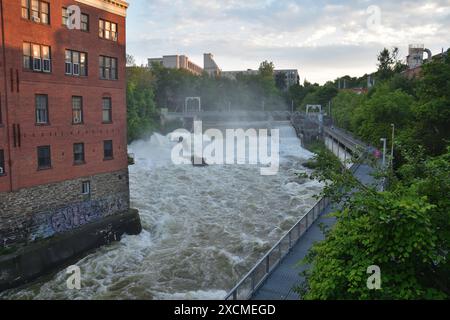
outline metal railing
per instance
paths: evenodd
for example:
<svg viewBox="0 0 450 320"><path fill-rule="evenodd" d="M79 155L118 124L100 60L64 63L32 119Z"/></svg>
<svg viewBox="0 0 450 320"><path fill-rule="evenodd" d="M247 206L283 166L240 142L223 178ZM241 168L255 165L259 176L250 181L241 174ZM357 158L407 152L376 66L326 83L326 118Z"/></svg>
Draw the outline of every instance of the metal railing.
<svg viewBox="0 0 450 320"><path fill-rule="evenodd" d="M225 300L249 300L253 295L263 284L268 277L293 248L304 234L318 218L326 207L330 204L330 198L322 198L276 243L272 248L243 278L226 296Z"/></svg>
<svg viewBox="0 0 450 320"><path fill-rule="evenodd" d="M264 283L267 279L289 253L305 233L321 215L326 207L331 203L330 198L324 197L315 204L269 251L238 283L226 296L225 300L250 300L254 294ZM352 173L356 172L360 165L360 159L364 157L364 153L359 155L358 159L349 169Z"/></svg>

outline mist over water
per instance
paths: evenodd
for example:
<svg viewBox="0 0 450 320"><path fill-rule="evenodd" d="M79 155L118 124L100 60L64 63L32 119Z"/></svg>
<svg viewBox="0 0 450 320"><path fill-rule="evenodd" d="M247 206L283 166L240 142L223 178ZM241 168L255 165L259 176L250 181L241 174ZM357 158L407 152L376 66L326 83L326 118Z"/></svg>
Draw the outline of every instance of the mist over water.
<svg viewBox="0 0 450 320"><path fill-rule="evenodd" d="M149 140L136 142L129 146L129 152L134 153L136 164L130 167L130 187L132 206L139 210L143 227L142 233L137 236L125 236L121 241L96 250L77 263L82 273L81 290L68 290L66 286L67 275L64 270L46 279L24 288L11 290L1 294L0 298L45 299L222 299L226 293L279 239L295 222L311 208L316 201L312 196L320 192L322 186L318 182L299 178L294 173L307 171L301 163L313 155L302 148L293 128L287 123L274 123L272 127L280 129L280 169L278 175L261 177L259 165L216 165L205 167L194 167L190 165L173 165L170 156L173 145L168 136L154 134Z"/></svg>

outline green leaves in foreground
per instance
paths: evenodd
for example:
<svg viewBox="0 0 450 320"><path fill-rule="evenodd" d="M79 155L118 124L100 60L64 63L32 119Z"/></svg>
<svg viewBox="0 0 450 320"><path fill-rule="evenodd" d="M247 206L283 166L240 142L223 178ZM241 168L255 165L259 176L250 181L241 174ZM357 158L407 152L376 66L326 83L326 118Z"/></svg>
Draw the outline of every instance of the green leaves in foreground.
<svg viewBox="0 0 450 320"><path fill-rule="evenodd" d="M450 230L449 219L449 203L450 193L449 182L450 150L446 155L436 158L430 158L425 164L426 174L407 186L400 183L388 192L377 192L371 189L358 189L351 198L346 199L342 210L334 214L337 218L337 222L333 228L327 232L326 240L314 245L303 263L310 264L311 268L305 272L306 282L303 287L296 289L304 299L446 299L450 297L449 284L450 280L449 249ZM379 266L381 270L381 290L369 290L367 286L367 268L373 265ZM339 183L346 183L342 178ZM354 183L349 180L350 186Z"/></svg>

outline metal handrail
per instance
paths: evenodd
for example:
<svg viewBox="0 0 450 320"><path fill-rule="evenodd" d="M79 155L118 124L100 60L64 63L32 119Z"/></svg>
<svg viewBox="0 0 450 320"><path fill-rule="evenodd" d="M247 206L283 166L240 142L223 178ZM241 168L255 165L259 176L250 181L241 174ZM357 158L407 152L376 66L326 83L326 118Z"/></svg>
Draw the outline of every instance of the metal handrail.
<svg viewBox="0 0 450 320"><path fill-rule="evenodd" d="M272 272L287 255L310 227L317 219L321 214L324 209L330 204L330 198L322 198L284 235L254 267L250 270L226 296L224 300L235 300L242 299L246 300L251 298L253 294L257 291ZM245 285L248 280L250 280L250 290L246 293L244 298L240 298L239 293L240 289ZM262 276L258 279L256 278L257 274L261 267L264 266L264 271ZM277 250L279 252L279 256L274 262L270 259ZM284 242L288 242L288 248L283 254L282 250L282 245ZM296 234L298 235L296 239L292 237Z"/></svg>
<svg viewBox="0 0 450 320"><path fill-rule="evenodd" d="M225 297L225 300L249 300L254 294L263 284L285 257L290 253L293 248L305 233L320 216L330 203L330 197L321 198L304 216L302 216L299 220L256 264L237 284ZM356 172L360 165L359 161L355 161L350 168L351 172ZM244 288L248 281L250 281L250 286L244 293L244 297L239 296L240 290ZM288 249L282 254L282 244L288 239ZM274 261L270 261L275 251L279 251L279 257ZM264 271L262 275L259 279L256 279L258 272L264 265ZM294 240L292 237L295 231L297 231L298 238ZM308 218L312 215L312 220ZM304 226L302 231L302 225Z"/></svg>

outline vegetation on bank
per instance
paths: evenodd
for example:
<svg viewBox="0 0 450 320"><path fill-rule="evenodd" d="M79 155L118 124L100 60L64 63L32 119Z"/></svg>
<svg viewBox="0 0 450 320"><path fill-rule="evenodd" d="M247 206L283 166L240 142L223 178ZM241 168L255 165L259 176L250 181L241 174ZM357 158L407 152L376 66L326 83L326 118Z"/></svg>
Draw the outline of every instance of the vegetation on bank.
<svg viewBox="0 0 450 320"><path fill-rule="evenodd" d="M387 64L380 61L378 74L382 76L375 87L366 95L359 95L346 91L337 93L332 102L332 113L336 125L350 131L372 145L378 146L381 137L391 138L391 123L396 127L394 163L394 169L379 173L390 177L389 189L381 193L374 188L362 186L343 168L327 165L320 165L315 177L330 183L323 194L343 202L343 209L333 214L338 218L335 226L326 232L326 239L313 247L304 262L312 266L305 272L306 282L297 292L305 299L450 299L450 95L450 58L430 62L424 66L421 77L409 80L399 73L400 65L391 59ZM367 268L374 265L379 266L381 271L381 290L369 290L367 286ZM319 152L315 162L324 164L330 161L324 153ZM347 196L349 190L353 190L352 197Z"/></svg>
<svg viewBox="0 0 450 320"><path fill-rule="evenodd" d="M181 69L169 69L156 64L150 68L134 66L132 57L128 55L127 80L127 94L128 138L129 142L143 137L155 131L167 131L169 128L161 128L159 118L161 109L182 112L186 97L201 97L202 110L218 110L222 111L245 110L286 110L288 105L286 101L287 95L282 86L283 82L273 76L274 67L273 63L265 61L260 64L259 72L254 75L237 74L236 80L220 77L211 77L205 73L199 76ZM195 108L194 104L189 106Z"/></svg>

